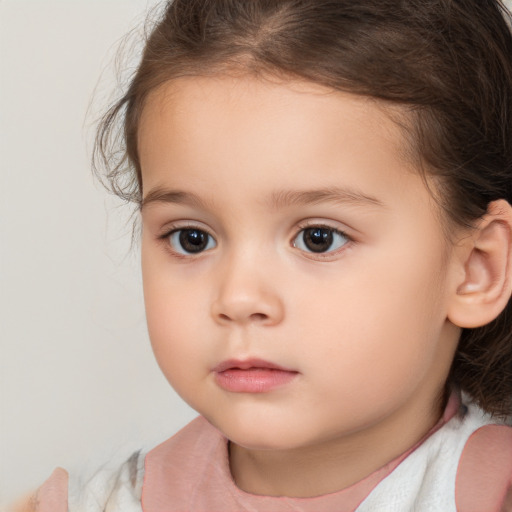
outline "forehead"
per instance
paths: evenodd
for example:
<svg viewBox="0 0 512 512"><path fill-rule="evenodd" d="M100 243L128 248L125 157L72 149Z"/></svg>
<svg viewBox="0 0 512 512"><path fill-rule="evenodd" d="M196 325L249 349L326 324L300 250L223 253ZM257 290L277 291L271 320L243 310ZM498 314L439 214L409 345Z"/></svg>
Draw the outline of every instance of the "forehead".
<svg viewBox="0 0 512 512"><path fill-rule="evenodd" d="M181 77L171 80L151 91L144 105L139 125L139 134L147 128L147 123L155 121L155 116L171 114L178 119L184 115L194 114L198 116L233 106L246 123L249 116L254 117L259 112L269 122L275 120L292 106L297 109L297 115L301 117L307 114L335 108L335 111L359 117L359 121L371 123L379 120L382 128L390 130L390 135L395 136L399 126L391 120L405 113L398 107L387 104L374 98L357 95L333 89L316 83L300 80L265 77L221 75Z"/></svg>
<svg viewBox="0 0 512 512"><path fill-rule="evenodd" d="M306 157L306 148L310 156L316 154L317 165L310 166L312 173L336 145L344 153L345 165L350 165L350 160L366 160L362 164L378 167L379 154L383 151L394 156L400 162L399 171L410 172L412 165L407 157L408 147L402 130L390 115L397 116L397 112L371 98L367 98L337 91L310 82L266 80L250 77L215 76L211 77L185 77L168 82L150 94L142 112L138 133L138 148L145 188L151 173L166 154L176 165L167 167L178 169L185 159L203 168L211 168L218 157L236 162L245 168L251 163L268 164L283 172L294 165L294 160ZM368 162L370 155L375 162Z"/></svg>

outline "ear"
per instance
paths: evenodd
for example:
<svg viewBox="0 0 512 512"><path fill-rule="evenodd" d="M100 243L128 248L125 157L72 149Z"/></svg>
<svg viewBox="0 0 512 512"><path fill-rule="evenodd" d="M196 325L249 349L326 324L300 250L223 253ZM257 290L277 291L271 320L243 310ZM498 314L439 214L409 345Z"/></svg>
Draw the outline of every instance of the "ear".
<svg viewBox="0 0 512 512"><path fill-rule="evenodd" d="M459 272L455 292L449 305L448 318L452 323L462 328L474 328L483 326L494 320L505 308L512 294L512 207L506 200L497 200L489 204L487 212L471 233L455 250L459 252Z"/></svg>

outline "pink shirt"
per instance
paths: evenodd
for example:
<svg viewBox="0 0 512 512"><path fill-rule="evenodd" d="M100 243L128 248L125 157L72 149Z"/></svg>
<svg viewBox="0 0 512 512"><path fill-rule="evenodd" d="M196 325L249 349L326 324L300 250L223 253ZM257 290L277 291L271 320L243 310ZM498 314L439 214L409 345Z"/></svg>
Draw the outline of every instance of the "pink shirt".
<svg viewBox="0 0 512 512"><path fill-rule="evenodd" d="M132 473L132 479L141 478L141 492L134 496L135 505L131 509L127 504L111 509L125 512L140 511L144 512L197 511L223 511L238 510L276 512L292 510L306 512L354 512L378 485L388 476L392 479L394 470L445 425L456 421L460 406L460 402L454 394L450 399L444 414L438 423L418 444L356 484L335 493L312 498L267 497L246 493L237 487L230 474L226 439L202 417L197 418L174 436L145 455L144 468L136 478ZM487 424L474 429L464 446L456 474L454 510L465 512L497 512L512 511L512 427L496 424ZM67 474L62 470L57 470L39 490L37 512L67 512ZM89 508L76 508L80 512L90 512ZM431 511L420 507L422 512ZM368 510L389 510L381 508Z"/></svg>

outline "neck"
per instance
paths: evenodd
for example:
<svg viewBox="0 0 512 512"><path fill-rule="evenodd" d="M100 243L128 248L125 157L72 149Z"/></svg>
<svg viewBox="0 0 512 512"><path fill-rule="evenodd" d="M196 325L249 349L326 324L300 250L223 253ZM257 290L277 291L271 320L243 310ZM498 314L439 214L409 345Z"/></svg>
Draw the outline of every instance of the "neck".
<svg viewBox="0 0 512 512"><path fill-rule="evenodd" d="M272 496L284 496L302 498L318 496L342 490L362 480L406 452L422 440L441 418L442 409L422 410L414 407L399 411L375 425L316 444L293 449L281 450L254 450L230 443L230 464L233 477L238 487L247 492L254 494Z"/></svg>

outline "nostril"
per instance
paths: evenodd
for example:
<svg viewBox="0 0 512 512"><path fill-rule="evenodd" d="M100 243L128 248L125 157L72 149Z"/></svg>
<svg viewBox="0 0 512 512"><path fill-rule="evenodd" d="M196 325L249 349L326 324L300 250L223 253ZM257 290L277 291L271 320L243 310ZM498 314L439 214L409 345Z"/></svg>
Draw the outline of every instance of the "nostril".
<svg viewBox="0 0 512 512"><path fill-rule="evenodd" d="M251 314L250 317L253 320L258 321L262 321L267 319L268 318L267 315L260 313L253 313L255 314Z"/></svg>
<svg viewBox="0 0 512 512"><path fill-rule="evenodd" d="M265 314L261 313L255 313L250 315L249 314L249 319L253 321L263 321L267 319L269 317ZM234 319L229 316L229 315L222 313L221 313L217 316L220 320L229 322L230 321Z"/></svg>

